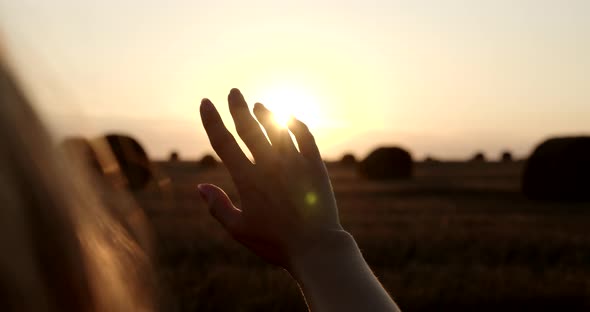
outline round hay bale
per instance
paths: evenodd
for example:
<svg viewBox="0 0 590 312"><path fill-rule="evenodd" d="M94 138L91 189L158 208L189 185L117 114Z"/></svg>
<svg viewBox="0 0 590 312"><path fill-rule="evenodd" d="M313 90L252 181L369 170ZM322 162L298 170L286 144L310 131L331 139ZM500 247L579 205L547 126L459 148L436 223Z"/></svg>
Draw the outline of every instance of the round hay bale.
<svg viewBox="0 0 590 312"><path fill-rule="evenodd" d="M485 162L486 160L485 154L482 152L477 152L471 159L470 161L473 162Z"/></svg>
<svg viewBox="0 0 590 312"><path fill-rule="evenodd" d="M513 162L514 160L512 153L509 151L505 151L503 152L502 152L500 160L502 161L500 162Z"/></svg>
<svg viewBox="0 0 590 312"><path fill-rule="evenodd" d="M407 151L399 147L380 147L368 155L359 165L359 171L361 175L368 179L373 180L404 179L411 178L413 171L413 162L411 154Z"/></svg>
<svg viewBox="0 0 590 312"><path fill-rule="evenodd" d="M126 181L127 188L133 191L137 191L145 188L150 181L154 180L154 175L151 163L147 154L139 142L129 136L117 134L109 134L103 137L116 161L118 166Z"/></svg>
<svg viewBox="0 0 590 312"><path fill-rule="evenodd" d="M178 162L180 159L179 153L177 151L173 151L170 153L169 160L171 162Z"/></svg>
<svg viewBox="0 0 590 312"><path fill-rule="evenodd" d="M522 191L527 198L537 200L570 201L590 201L590 136L581 137L566 137L549 139L538 145L532 154L526 162L522 178Z"/></svg>
<svg viewBox="0 0 590 312"><path fill-rule="evenodd" d="M354 155L349 153L344 155L343 156L340 161L341 164L345 166L352 166L356 165L357 161L355 156Z"/></svg>
<svg viewBox="0 0 590 312"><path fill-rule="evenodd" d="M423 162L426 163L430 163L428 164L435 163L439 163L440 161L440 160L430 155L428 155L424 158Z"/></svg>
<svg viewBox="0 0 590 312"><path fill-rule="evenodd" d="M205 155L200 161L200 166L203 168L213 168L217 166L218 164L217 160L211 155Z"/></svg>
<svg viewBox="0 0 590 312"><path fill-rule="evenodd" d="M96 172L102 175L102 167L95 152L93 148L88 140L82 137L70 137L65 139L60 143L59 148L62 153L63 153L67 160L72 161L78 161L87 168Z"/></svg>

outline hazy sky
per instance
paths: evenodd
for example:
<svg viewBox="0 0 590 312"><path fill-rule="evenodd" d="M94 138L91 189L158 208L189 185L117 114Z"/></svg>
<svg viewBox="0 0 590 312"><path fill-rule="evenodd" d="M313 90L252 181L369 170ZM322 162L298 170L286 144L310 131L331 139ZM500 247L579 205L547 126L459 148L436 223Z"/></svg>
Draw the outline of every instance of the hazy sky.
<svg viewBox="0 0 590 312"><path fill-rule="evenodd" d="M362 157L376 145L393 144L408 147L418 158L428 154L450 158L464 158L481 149L495 158L504 147L524 156L543 138L556 134L590 133L590 1L497 0L493 1L366 1L305 0L295 1L178 1L0 0L0 28L4 34L3 44L57 136L78 133L90 136L106 131L126 132L138 137L154 157L163 157L172 149L180 149L181 157L198 156L210 151L198 114L198 103L202 97L209 97L220 109L227 123L231 125L225 96L231 87L239 87L250 102L262 101L280 111L287 111L310 123L326 156L337 157L348 150Z"/></svg>

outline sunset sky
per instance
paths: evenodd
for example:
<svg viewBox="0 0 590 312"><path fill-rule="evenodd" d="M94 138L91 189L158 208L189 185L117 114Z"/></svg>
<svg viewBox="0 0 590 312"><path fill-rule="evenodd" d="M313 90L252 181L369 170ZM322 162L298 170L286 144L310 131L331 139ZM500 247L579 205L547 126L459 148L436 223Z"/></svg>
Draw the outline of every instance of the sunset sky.
<svg viewBox="0 0 590 312"><path fill-rule="evenodd" d="M179 150L182 158L195 158L211 151L198 115L198 102L206 96L216 104L233 132L225 97L232 86L240 88L251 104L258 100L281 112L291 113L310 124L326 157L335 158L348 151L362 157L379 144L406 146L418 159L428 154L443 158L464 159L481 149L494 159L505 148L523 157L541 140L550 135L590 133L590 1L499 0L495 1L398 1L272 0L162 1L0 0L0 26L2 45L57 137L75 134L93 136L108 131L126 132L138 138L153 157L166 157L172 148Z"/></svg>

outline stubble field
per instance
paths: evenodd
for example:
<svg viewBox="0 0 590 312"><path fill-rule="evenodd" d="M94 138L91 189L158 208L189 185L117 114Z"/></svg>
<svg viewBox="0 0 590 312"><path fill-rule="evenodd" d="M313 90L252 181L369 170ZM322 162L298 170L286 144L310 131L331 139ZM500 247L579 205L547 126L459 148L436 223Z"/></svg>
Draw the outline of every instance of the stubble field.
<svg viewBox="0 0 590 312"><path fill-rule="evenodd" d="M536 202L525 199L518 190L522 162L509 163L417 163L413 180L392 182L371 182L359 178L354 168L332 163L327 164L336 195L343 226L354 235L368 262L382 283L404 311L557 311L590 311L590 204L571 204ZM223 166L211 169L201 168L197 162L157 162L158 171L171 180L164 190L149 190L137 195L139 202L145 209L155 233L157 252L154 260L159 284L163 311L305 311L306 307L297 287L286 272L263 262L230 238L208 213L196 190L197 183L208 182L222 186L235 201L240 201Z"/></svg>

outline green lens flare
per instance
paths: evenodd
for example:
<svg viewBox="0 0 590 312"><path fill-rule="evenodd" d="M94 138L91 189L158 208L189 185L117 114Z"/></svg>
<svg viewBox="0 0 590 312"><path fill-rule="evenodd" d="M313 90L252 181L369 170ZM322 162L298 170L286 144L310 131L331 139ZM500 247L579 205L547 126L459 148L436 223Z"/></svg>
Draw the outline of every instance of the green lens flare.
<svg viewBox="0 0 590 312"><path fill-rule="evenodd" d="M315 205L318 199L316 194L313 192L307 192L305 196L305 201L307 205L311 206Z"/></svg>

